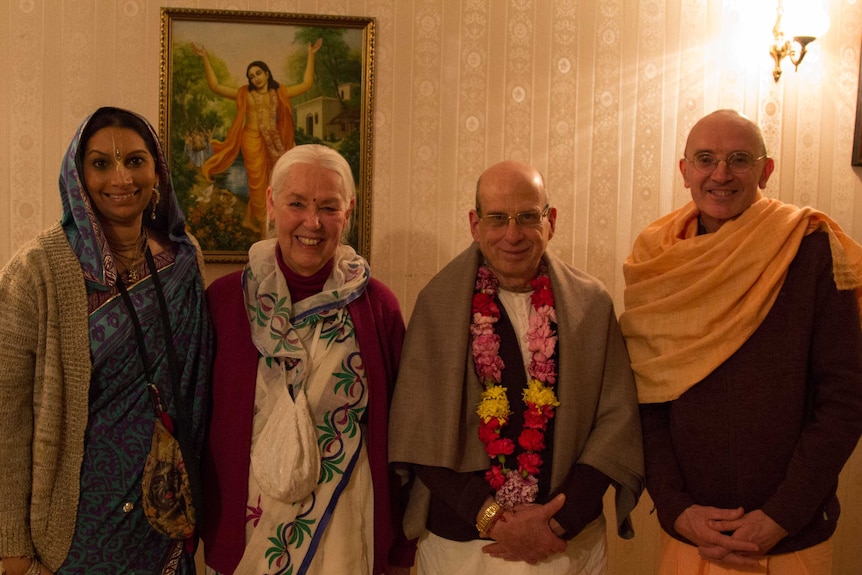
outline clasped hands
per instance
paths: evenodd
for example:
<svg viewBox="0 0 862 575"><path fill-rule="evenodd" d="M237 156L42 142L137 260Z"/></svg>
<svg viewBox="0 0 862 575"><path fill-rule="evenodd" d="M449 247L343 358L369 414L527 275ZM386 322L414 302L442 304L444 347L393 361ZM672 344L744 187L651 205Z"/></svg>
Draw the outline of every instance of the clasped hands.
<svg viewBox="0 0 862 575"><path fill-rule="evenodd" d="M704 559L728 565L741 566L753 566L758 564L758 558L762 557L776 544L788 534L783 528L761 510L755 510L745 514L744 508L728 509L691 505L674 521L674 530L696 545L700 554Z"/></svg>
<svg viewBox="0 0 862 575"><path fill-rule="evenodd" d="M535 564L554 554L562 552L566 549L567 542L553 533L550 523L553 517L565 504L565 494L559 494L546 504L531 504L519 505L510 511L504 511L502 517L496 521L488 534L495 542L483 547L483 552L495 557L510 561L523 561L531 564Z"/></svg>

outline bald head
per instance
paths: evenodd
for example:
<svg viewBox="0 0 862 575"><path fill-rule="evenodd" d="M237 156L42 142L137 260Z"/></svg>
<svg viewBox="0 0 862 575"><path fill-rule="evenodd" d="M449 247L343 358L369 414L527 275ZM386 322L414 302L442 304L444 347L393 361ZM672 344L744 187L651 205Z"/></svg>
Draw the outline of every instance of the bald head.
<svg viewBox="0 0 862 575"><path fill-rule="evenodd" d="M727 222L736 218L760 198L759 189L764 189L774 168L774 161L767 156L765 144L759 127L749 119L733 110L719 110L704 117L693 126L687 138L685 154L679 163L685 186L690 189L692 198L699 210L699 221L707 232L715 232ZM730 157L745 158L741 163L729 163Z"/></svg>
<svg viewBox="0 0 862 575"><path fill-rule="evenodd" d="M483 198L491 194L498 194L518 189L522 187L529 187L539 194L540 201L543 205L548 203L548 196L545 189L544 180L541 174L536 168L529 164L512 160L507 160L496 164L487 169L480 177L477 183L475 203L477 212L482 213L481 203Z"/></svg>
<svg viewBox="0 0 862 575"><path fill-rule="evenodd" d="M705 116L696 122L689 133L686 144L685 156L690 157L692 140L702 138L704 134L713 133L718 129L735 133L743 137L747 137L756 143L757 156L766 155L766 147L761 130L752 120L732 109L719 109Z"/></svg>

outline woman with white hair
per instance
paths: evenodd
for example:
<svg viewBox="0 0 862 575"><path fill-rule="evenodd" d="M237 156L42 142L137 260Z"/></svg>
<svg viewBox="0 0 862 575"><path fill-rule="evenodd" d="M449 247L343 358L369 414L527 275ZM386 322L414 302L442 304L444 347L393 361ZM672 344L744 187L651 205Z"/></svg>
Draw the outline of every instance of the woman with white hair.
<svg viewBox="0 0 862 575"><path fill-rule="evenodd" d="M405 329L397 299L386 286L371 277L368 262L343 242L355 201L355 185L349 165L338 153L323 145L302 145L289 150L276 162L266 196L268 218L276 236L252 245L245 269L216 280L208 290L217 343L212 394L213 402L204 485L207 514L202 536L209 573L349 573L354 574L407 573L413 554L402 533L397 478L389 472L387 461L388 409Z"/></svg>

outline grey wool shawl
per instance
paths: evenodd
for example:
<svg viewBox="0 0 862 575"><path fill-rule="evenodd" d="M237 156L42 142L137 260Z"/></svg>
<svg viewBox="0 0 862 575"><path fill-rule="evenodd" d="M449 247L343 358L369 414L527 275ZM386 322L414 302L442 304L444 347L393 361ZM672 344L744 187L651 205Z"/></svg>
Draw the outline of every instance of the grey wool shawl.
<svg viewBox="0 0 862 575"><path fill-rule="evenodd" d="M556 410L552 463L551 489L558 487L576 463L592 466L610 478L616 490L616 513L618 533L625 538L633 535L628 517L642 493L644 469L641 431L634 380L610 296L600 282L547 252L544 257L549 269L558 324L558 381L555 389L560 405ZM475 242L439 272L420 293L409 323L390 415L390 462L449 468L459 473L488 469L491 463L478 436L479 418L475 412L483 389L475 373L469 331L475 277L483 255Z"/></svg>

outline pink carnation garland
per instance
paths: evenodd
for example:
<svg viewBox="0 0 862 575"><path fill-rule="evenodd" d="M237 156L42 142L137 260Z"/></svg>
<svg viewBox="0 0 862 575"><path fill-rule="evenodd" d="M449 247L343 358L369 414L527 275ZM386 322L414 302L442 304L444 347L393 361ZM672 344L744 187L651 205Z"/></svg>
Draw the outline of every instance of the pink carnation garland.
<svg viewBox="0 0 862 575"><path fill-rule="evenodd" d="M517 505L535 501L538 491L538 476L543 463L541 452L545 449L544 436L548 421L554 417L554 408L559 405L553 390L557 377L554 296L544 264L539 274L531 283L533 290L531 297L532 309L527 334L530 357L527 382L521 395L526 405L524 426L518 437L518 444L524 450L516 458L517 470L506 467L506 456L513 454L516 445L509 439L501 438L502 428L507 425L511 414L505 388L500 385L503 362L499 355L500 337L494 332L494 325L501 316L496 300L499 283L490 268L484 265L478 271L472 307L471 335L475 370L484 390L476 413L480 416L479 437L493 463L484 477L495 491L497 502L510 509Z"/></svg>

